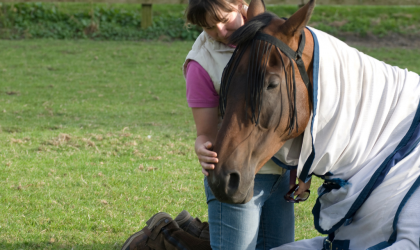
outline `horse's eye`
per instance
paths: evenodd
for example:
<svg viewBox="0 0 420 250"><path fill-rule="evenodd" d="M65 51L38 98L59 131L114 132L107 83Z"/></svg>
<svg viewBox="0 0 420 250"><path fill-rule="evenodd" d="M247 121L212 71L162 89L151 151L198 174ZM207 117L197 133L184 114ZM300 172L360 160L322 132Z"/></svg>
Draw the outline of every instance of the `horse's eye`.
<svg viewBox="0 0 420 250"><path fill-rule="evenodd" d="M275 81L271 81L267 87L267 90L273 89L277 87L279 84L279 82Z"/></svg>

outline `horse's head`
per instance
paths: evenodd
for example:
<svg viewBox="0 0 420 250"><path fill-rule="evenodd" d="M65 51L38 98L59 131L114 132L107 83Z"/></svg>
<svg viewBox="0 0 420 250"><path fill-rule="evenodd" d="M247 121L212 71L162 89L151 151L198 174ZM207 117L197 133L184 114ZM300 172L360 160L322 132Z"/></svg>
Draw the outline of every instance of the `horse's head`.
<svg viewBox="0 0 420 250"><path fill-rule="evenodd" d="M265 13L265 7L262 0L252 0L248 12L248 22L231 36L231 41L237 48L223 75L220 96L220 109L224 119L216 140L214 149L218 154L219 161L214 170L209 172L208 182L214 194L220 201L230 203L246 203L253 197L254 176L269 159L283 146L286 141L302 134L309 120L311 112L311 100L309 94L312 90L312 63L314 44L312 35L305 27L309 19L315 4L315 0L311 1L299 10L287 20L283 20L269 13ZM262 33L277 38L290 48L292 52L297 51L304 31L306 39L302 57L307 75L302 77L294 58L276 46L274 40L258 38ZM307 87L302 79L308 75Z"/></svg>

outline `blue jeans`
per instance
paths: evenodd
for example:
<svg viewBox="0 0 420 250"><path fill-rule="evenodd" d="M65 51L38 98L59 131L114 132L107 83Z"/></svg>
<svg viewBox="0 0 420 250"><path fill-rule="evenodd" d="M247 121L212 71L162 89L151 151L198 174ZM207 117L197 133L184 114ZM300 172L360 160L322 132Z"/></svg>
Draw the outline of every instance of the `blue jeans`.
<svg viewBox="0 0 420 250"><path fill-rule="evenodd" d="M293 204L285 201L283 197L287 192L289 188L289 171L282 176L276 175L257 174L255 177L254 194L252 200L245 204L228 204L219 202L214 196L205 178L204 183L208 207L208 213L210 229L210 241L212 250L267 250L294 241L294 209Z"/></svg>

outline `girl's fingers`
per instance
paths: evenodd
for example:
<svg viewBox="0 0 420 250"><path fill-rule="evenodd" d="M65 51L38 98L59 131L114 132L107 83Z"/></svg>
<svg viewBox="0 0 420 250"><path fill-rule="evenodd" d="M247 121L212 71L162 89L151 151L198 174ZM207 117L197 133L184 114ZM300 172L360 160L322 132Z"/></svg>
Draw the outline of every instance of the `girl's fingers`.
<svg viewBox="0 0 420 250"><path fill-rule="evenodd" d="M205 143L201 146L198 148L198 152L197 153L208 156L213 157L217 157L217 153L216 153L213 151L211 151L213 147L212 143L211 142L207 142Z"/></svg>
<svg viewBox="0 0 420 250"><path fill-rule="evenodd" d="M307 189L303 187L299 187L299 188L295 193L294 195L297 196L305 192Z"/></svg>
<svg viewBox="0 0 420 250"><path fill-rule="evenodd" d="M200 163L202 167L202 172L206 177L210 174L206 171L209 170L213 170L215 167L214 163L218 163L217 155L218 154L212 151L213 146L211 142L206 142L198 147L196 152Z"/></svg>
<svg viewBox="0 0 420 250"><path fill-rule="evenodd" d="M204 144L205 148L211 150L213 146L212 147L212 143L208 141L209 142L207 142Z"/></svg>
<svg viewBox="0 0 420 250"><path fill-rule="evenodd" d="M199 149L198 147L197 154L198 155L212 157L217 157L217 154L215 152L208 150L204 147L200 147Z"/></svg>
<svg viewBox="0 0 420 250"><path fill-rule="evenodd" d="M200 162L201 165L203 169L209 170L213 170L214 169L214 165L213 164L209 164L205 162Z"/></svg>
<svg viewBox="0 0 420 250"><path fill-rule="evenodd" d="M299 188L295 193L295 195L298 195L304 193L305 191L310 189L311 184L311 180L310 180L306 183L305 183L299 179Z"/></svg>
<svg viewBox="0 0 420 250"><path fill-rule="evenodd" d="M200 156L198 157L200 162L211 163L218 163L218 159L216 158L210 157Z"/></svg>

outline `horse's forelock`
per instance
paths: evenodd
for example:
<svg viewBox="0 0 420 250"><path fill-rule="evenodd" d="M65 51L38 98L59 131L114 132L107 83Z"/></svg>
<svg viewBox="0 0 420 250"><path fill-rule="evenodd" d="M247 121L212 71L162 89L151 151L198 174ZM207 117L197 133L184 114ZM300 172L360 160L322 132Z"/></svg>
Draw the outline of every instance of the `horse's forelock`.
<svg viewBox="0 0 420 250"><path fill-rule="evenodd" d="M250 20L244 25L238 29L231 35L229 40L229 44L236 45L240 45L252 40L257 32L269 25L272 20L272 19L276 17L273 13L267 12L264 13L259 15L255 17Z"/></svg>
<svg viewBox="0 0 420 250"><path fill-rule="evenodd" d="M254 38L257 32L269 25L275 16L273 13L266 12L255 17L250 20L244 25L238 29L231 35L229 40L229 44L236 45L237 49L230 60L223 73L220 91L219 108L223 117L225 111L227 99L227 94L229 87L231 78L235 72L239 62L241 60L244 53L247 47L251 45Z"/></svg>

